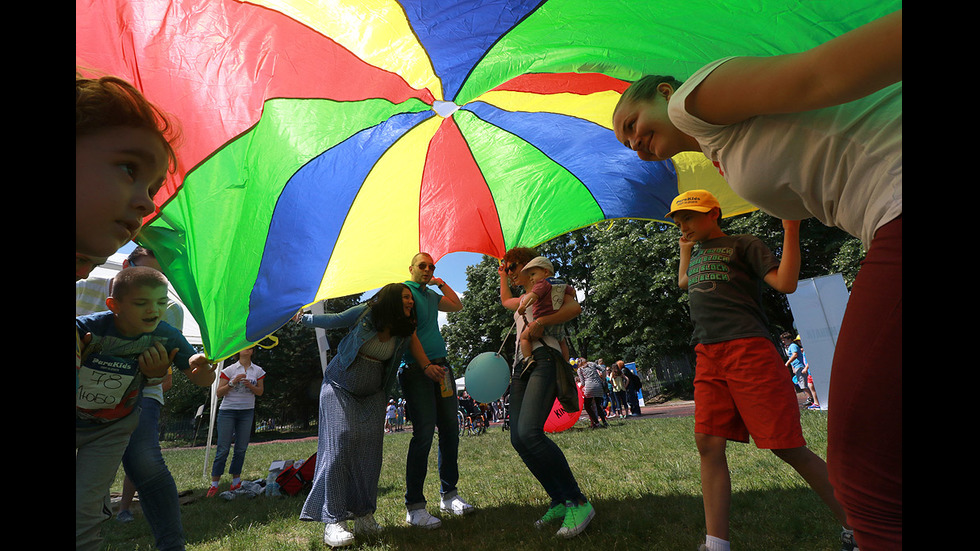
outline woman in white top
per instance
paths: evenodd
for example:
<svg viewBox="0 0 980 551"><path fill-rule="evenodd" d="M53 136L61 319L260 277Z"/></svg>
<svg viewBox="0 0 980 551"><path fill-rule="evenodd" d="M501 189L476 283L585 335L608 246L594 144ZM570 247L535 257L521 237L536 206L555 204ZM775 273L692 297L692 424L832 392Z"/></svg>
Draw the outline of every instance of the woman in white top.
<svg viewBox="0 0 980 551"><path fill-rule="evenodd" d="M216 391L217 398L222 398L217 417L217 445L215 459L211 470L212 480L207 496L212 497L218 493L218 487L229 453L232 441L234 441L234 452L228 470L232 477L231 491L238 489L241 484L241 474L248 445L250 440L255 404L255 397L264 393L265 371L259 366L251 362L254 346L240 351L238 361L222 370Z"/></svg>
<svg viewBox="0 0 980 551"><path fill-rule="evenodd" d="M530 310L523 315L517 313L522 298L512 296L509 280L526 289L530 287L530 281L523 267L539 255L531 248L512 248L506 252L499 268L501 305L514 312L516 331L515 367L520 366L512 375L510 390L510 414L511 444L550 498L549 510L535 524L539 529L554 521L563 523L555 535L565 538L574 537L583 531L595 515L593 506L582 492L563 452L544 432L543 428L558 394L557 375L559 366L565 363L560 344L554 336L545 334L544 327L566 322L580 315L581 307L572 295L557 312L535 318ZM519 342L525 326L529 327L535 363L529 374L522 374L524 365Z"/></svg>
<svg viewBox="0 0 980 551"><path fill-rule="evenodd" d="M861 239L868 253L852 289L836 347L828 404L828 467L838 500L844 505L860 548L900 549L902 545L902 345L901 284L902 262L902 14L900 10L804 52L770 57L734 57L711 62L682 84L670 77L645 77L627 89L613 113L613 126L617 139L645 161L665 160L682 151L701 151L716 165L734 192L774 216L790 221L813 217L828 226L836 226Z"/></svg>

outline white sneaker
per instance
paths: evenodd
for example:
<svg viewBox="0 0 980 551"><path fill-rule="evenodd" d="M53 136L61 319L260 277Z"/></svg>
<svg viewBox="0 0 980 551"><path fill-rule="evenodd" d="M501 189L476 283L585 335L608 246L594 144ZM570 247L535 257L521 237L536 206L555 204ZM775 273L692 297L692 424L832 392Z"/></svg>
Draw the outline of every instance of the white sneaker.
<svg viewBox="0 0 980 551"><path fill-rule="evenodd" d="M324 542L332 547L340 547L349 545L354 542L354 535L346 529L346 522L338 523L327 523L324 532Z"/></svg>
<svg viewBox="0 0 980 551"><path fill-rule="evenodd" d="M374 534L380 532L382 528L374 519L373 514L370 513L354 519L353 531L355 535Z"/></svg>
<svg viewBox="0 0 980 551"><path fill-rule="evenodd" d="M441 521L440 519L429 514L425 508L419 508L421 509L408 510L405 523L427 529L435 529L441 527Z"/></svg>
<svg viewBox="0 0 980 551"><path fill-rule="evenodd" d="M440 510L449 513L456 515L464 515L475 511L474 507L466 502L456 495L448 500L440 500Z"/></svg>

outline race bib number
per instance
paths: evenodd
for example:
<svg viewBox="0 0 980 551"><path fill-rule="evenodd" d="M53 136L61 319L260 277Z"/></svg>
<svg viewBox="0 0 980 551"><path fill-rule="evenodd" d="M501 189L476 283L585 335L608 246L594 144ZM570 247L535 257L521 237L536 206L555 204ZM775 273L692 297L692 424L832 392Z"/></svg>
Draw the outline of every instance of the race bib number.
<svg viewBox="0 0 980 551"><path fill-rule="evenodd" d="M80 368L78 373L79 385L76 397L76 407L88 410L115 409L126 405L127 401L133 398L134 393L138 394L138 362L135 360L99 354L93 354L88 356Z"/></svg>
<svg viewBox="0 0 980 551"><path fill-rule="evenodd" d="M163 338L146 335L136 339L127 339L116 337L94 338L84 353L81 365L78 370L78 385L76 393L76 418L97 422L108 422L128 415L137 405L140 389L146 379L139 369L138 356L156 341L166 342Z"/></svg>

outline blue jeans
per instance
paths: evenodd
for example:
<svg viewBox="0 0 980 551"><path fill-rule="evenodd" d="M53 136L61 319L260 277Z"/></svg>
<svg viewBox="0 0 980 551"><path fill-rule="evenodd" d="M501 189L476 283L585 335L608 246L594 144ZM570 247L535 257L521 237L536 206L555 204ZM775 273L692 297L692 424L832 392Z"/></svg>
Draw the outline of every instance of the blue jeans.
<svg viewBox="0 0 980 551"><path fill-rule="evenodd" d="M511 443L522 460L550 497L552 506L569 501L582 502L586 501L562 451L553 441L546 436L543 428L557 397L556 368L553 356L545 345L534 349L533 353L536 363L526 382L516 376L512 376L510 402Z"/></svg>
<svg viewBox="0 0 980 551"><path fill-rule="evenodd" d="M211 472L212 478L219 477L224 473L225 465L231 445L234 440L234 452L228 471L232 476L240 476L244 464L245 454L250 438L254 409L240 410L225 410L219 409L217 419L217 446L215 458Z"/></svg>
<svg viewBox="0 0 980 551"><path fill-rule="evenodd" d="M138 426L130 437L129 443L122 458L122 464L127 476L133 483L139 494L141 508L154 536L157 550L184 549L185 541L181 520L181 515L176 484L162 456L159 440L159 424L161 405L156 399L142 397Z"/></svg>
<svg viewBox="0 0 980 551"><path fill-rule="evenodd" d="M455 496L458 479L458 452L459 442L456 393L454 382L452 395L448 397L441 396L440 384L427 377L417 365L411 364L399 373L399 381L406 400L413 431L407 455L405 504L409 510L423 508L426 502L423 492L424 481L427 474L428 459L436 426L439 430L438 457L438 467L440 479L440 494L444 500ZM443 366L450 372L450 379L454 381L451 368L442 358L431 361Z"/></svg>

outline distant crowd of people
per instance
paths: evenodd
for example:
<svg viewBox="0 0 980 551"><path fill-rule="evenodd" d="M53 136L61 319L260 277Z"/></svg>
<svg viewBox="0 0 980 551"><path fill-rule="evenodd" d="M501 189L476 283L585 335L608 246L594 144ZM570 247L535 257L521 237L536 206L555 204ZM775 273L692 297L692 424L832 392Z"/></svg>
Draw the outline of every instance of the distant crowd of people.
<svg viewBox="0 0 980 551"><path fill-rule="evenodd" d="M641 416L638 394L641 390L641 380L636 372L626 367L625 362L620 360L607 367L601 357L594 362L589 361L585 358L578 358L575 362L577 367L576 372L576 379L583 392L585 408L590 420L590 428L608 427L607 418L617 418L624 419L630 416Z"/></svg>

